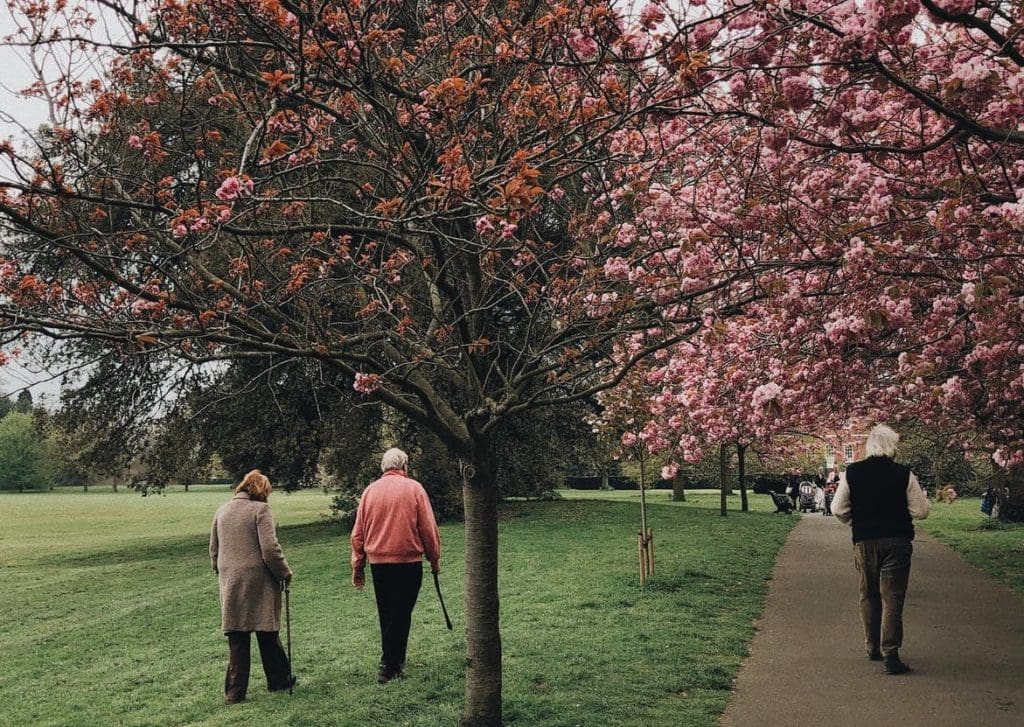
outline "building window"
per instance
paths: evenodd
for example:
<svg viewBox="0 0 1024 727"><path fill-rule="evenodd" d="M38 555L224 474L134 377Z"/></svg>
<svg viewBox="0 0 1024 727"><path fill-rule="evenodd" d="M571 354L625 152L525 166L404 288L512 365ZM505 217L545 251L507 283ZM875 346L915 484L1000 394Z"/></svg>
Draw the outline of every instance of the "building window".
<svg viewBox="0 0 1024 727"><path fill-rule="evenodd" d="M825 459L825 465L827 469L832 469L835 465L835 457L836 453L835 446L830 443L826 444Z"/></svg>
<svg viewBox="0 0 1024 727"><path fill-rule="evenodd" d="M854 445L850 444L846 444L844 447L844 460L848 463L854 461Z"/></svg>

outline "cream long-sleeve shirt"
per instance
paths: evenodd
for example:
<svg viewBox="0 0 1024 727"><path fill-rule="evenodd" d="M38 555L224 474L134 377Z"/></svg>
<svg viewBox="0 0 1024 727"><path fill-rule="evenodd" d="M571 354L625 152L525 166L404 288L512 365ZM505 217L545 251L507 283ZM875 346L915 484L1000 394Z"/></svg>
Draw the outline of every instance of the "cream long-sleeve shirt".
<svg viewBox="0 0 1024 727"><path fill-rule="evenodd" d="M912 518L920 520L927 518L930 512L931 503L913 472L909 476L906 492L906 496L909 512ZM846 473L842 472L840 476L840 481L831 506L833 514L842 522L848 525L852 524L852 508L849 485L846 479Z"/></svg>

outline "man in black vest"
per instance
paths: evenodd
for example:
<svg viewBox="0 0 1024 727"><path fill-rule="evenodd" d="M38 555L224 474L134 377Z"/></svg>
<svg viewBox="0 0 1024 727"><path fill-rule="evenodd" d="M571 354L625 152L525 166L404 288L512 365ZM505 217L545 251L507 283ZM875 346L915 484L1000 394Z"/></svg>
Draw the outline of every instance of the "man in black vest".
<svg viewBox="0 0 1024 727"><path fill-rule="evenodd" d="M884 660L887 674L902 674L910 669L898 656L903 637L902 613L910 571L914 533L912 519L925 519L930 512L930 502L911 469L893 461L899 435L886 425L877 425L869 433L866 444L866 459L850 464L841 477L832 505L832 512L840 521L852 525L856 567L860 577L860 607L867 653L871 660Z"/></svg>

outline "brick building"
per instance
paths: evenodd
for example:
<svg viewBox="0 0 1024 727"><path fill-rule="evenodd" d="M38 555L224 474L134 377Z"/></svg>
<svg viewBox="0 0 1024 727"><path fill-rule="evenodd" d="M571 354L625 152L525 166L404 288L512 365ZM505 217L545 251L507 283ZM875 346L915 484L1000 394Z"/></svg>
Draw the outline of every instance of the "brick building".
<svg viewBox="0 0 1024 727"><path fill-rule="evenodd" d="M849 423L841 429L834 430L826 434L827 443L823 447L823 457L825 470L829 470L834 468L842 470L850 463L862 459L866 456L865 445L868 430L871 428L871 423L858 421Z"/></svg>

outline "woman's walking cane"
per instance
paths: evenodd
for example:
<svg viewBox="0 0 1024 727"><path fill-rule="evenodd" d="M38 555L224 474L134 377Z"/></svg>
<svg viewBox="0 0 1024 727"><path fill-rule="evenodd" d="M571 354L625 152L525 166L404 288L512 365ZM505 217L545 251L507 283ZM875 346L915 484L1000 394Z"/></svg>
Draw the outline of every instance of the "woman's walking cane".
<svg viewBox="0 0 1024 727"><path fill-rule="evenodd" d="M448 630L453 630L453 625L450 619L444 603L440 588L438 573L434 572L433 576L437 593Z"/></svg>
<svg viewBox="0 0 1024 727"><path fill-rule="evenodd" d="M292 659L292 646L290 622L290 587L288 581L282 581L285 600L286 627L287 645L287 654L289 665L289 695L293 694L293 688L295 680Z"/></svg>

